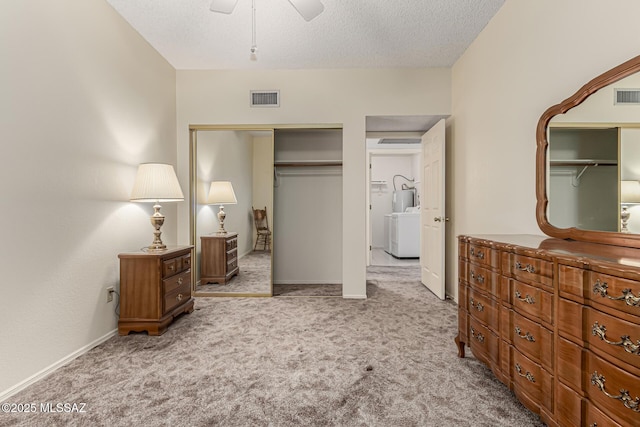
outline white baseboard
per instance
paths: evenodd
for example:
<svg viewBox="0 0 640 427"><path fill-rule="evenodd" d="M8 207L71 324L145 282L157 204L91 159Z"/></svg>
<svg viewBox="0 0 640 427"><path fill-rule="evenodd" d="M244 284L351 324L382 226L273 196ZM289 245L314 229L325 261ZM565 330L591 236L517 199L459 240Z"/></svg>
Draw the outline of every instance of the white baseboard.
<svg viewBox="0 0 640 427"><path fill-rule="evenodd" d="M2 402L52 373L59 368L63 366L109 339L117 334L117 329L115 329L63 358L19 383L0 393L0 402Z"/></svg>
<svg viewBox="0 0 640 427"><path fill-rule="evenodd" d="M274 282L274 284L293 285L319 285L330 284L341 285L342 283L338 281L333 282L324 280L279 280Z"/></svg>
<svg viewBox="0 0 640 427"><path fill-rule="evenodd" d="M351 295L343 295L343 299L367 299L366 293L365 295L359 294L353 294Z"/></svg>

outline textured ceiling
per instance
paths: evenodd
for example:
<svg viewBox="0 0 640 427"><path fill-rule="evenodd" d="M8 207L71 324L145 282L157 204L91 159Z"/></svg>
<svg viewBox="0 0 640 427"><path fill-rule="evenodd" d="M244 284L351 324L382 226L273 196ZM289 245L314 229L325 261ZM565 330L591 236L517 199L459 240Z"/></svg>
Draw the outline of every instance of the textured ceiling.
<svg viewBox="0 0 640 427"><path fill-rule="evenodd" d="M257 59L251 59L250 50L252 43L251 0L239 0L234 12L229 15L209 12L210 0L107 0L137 31L177 69L281 69L451 67L503 4L504 0L323 0L325 9L322 15L307 23L287 0L256 0L256 38L258 50Z"/></svg>

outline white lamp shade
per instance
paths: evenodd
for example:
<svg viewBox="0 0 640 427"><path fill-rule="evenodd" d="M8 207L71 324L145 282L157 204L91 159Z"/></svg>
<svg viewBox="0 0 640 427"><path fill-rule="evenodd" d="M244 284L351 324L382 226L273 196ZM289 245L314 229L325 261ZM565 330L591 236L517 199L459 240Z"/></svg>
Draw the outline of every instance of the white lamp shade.
<svg viewBox="0 0 640 427"><path fill-rule="evenodd" d="M184 197L175 172L172 165L156 163L146 163L139 165L135 182L131 195L130 201L141 202L154 202L183 201Z"/></svg>
<svg viewBox="0 0 640 427"><path fill-rule="evenodd" d="M621 183L621 203L640 203L640 182L636 180L622 180Z"/></svg>
<svg viewBox="0 0 640 427"><path fill-rule="evenodd" d="M207 201L208 204L218 204L222 205L231 204L237 204L237 200L231 183L230 181L212 181L211 184Z"/></svg>

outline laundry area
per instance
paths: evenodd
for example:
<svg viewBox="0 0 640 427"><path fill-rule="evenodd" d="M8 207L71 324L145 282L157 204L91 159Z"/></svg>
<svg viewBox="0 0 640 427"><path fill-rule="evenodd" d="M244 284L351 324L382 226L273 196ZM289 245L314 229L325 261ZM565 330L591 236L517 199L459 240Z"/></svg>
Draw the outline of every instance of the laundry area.
<svg viewBox="0 0 640 427"><path fill-rule="evenodd" d="M383 154L371 154L370 205L371 240L373 253L379 257L382 251L395 259L408 260L418 260L420 256L420 202L419 198L420 190L420 150L409 150L405 153ZM372 264L376 264L374 255Z"/></svg>

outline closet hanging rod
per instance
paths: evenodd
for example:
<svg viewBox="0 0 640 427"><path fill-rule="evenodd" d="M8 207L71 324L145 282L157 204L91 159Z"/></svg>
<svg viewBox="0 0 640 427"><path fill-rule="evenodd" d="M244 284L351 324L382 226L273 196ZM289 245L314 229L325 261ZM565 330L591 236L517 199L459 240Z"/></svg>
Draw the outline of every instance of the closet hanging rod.
<svg viewBox="0 0 640 427"><path fill-rule="evenodd" d="M274 162L274 167L325 167L338 166L342 166L342 161L283 161L278 162Z"/></svg>

